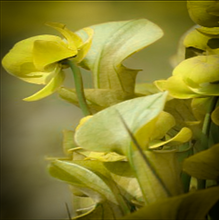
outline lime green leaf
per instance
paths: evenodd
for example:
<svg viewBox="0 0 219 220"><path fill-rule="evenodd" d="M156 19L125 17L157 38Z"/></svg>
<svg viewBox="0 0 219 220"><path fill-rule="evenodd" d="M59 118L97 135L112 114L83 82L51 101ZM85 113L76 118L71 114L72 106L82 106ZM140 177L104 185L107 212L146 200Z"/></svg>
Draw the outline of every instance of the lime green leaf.
<svg viewBox="0 0 219 220"><path fill-rule="evenodd" d="M94 88L121 90L127 93L133 93L135 80L136 75L139 70L135 70L127 68L122 65L123 60L124 60L131 55L136 52L151 44L160 38L163 34L162 30L156 25L149 21L145 19L138 19L134 20L114 22L110 22L92 26L91 27L94 31L93 43L86 57L81 64L84 67L91 70L93 73ZM82 38L84 38L82 30L76 33L78 33Z"/></svg>
<svg viewBox="0 0 219 220"><path fill-rule="evenodd" d="M116 104L121 102L135 97L133 94L127 94L120 90L102 89L86 89L84 90L87 103L92 112L95 113L108 107ZM75 105L79 106L77 97L76 92L74 89L70 89L63 87L61 87L58 91L60 97L65 100Z"/></svg>
<svg viewBox="0 0 219 220"><path fill-rule="evenodd" d="M76 147L77 147L77 146L74 141L74 133L76 132L69 130L63 130L63 149L64 153L68 155L70 154L70 150L71 150Z"/></svg>
<svg viewBox="0 0 219 220"><path fill-rule="evenodd" d="M206 216L210 210L216 203L219 199L219 187L211 187L211 188L190 193L185 194L180 196L164 199L144 207L137 211L131 214L126 216L121 219L128 220L139 219L162 220L169 219L173 220L175 219L192 220L190 219L197 220L206 219Z"/></svg>
<svg viewBox="0 0 219 220"><path fill-rule="evenodd" d="M64 73L62 72L58 72L60 73L56 73L58 74L53 78L52 79L45 87L36 93L31 96L28 97L22 100L26 101L34 101L39 100L48 96L55 92L58 88L59 87L60 87L64 79Z"/></svg>
<svg viewBox="0 0 219 220"><path fill-rule="evenodd" d="M218 161L219 153L219 144L217 144L207 150L200 152L186 159L185 160L183 163L183 170L190 175L200 179L205 179L218 180L219 178L219 159Z"/></svg>
<svg viewBox="0 0 219 220"><path fill-rule="evenodd" d="M107 170L101 162L95 161L73 161L75 162L67 161L61 161L57 160L52 162L50 166L49 171L52 176L68 183L74 186L74 187L93 199L95 203L107 202L110 206L116 216L120 216L128 213L129 211L126 203Z"/></svg>
<svg viewBox="0 0 219 220"><path fill-rule="evenodd" d="M96 205L92 207L93 208L84 214L80 215L76 217L71 218L71 220L76 220L74 219L81 220L104 220L106 219L113 220L115 219L115 215L112 210L112 209L108 203L107 202L103 202L103 203L96 204Z"/></svg>
<svg viewBox="0 0 219 220"><path fill-rule="evenodd" d="M211 12L212 8L215 8L216 1L200 1L188 0L187 2L187 6L189 14L192 20L196 23L202 26L209 27L218 27L219 25L219 16L216 14ZM211 11L208 11L209 10Z"/></svg>
<svg viewBox="0 0 219 220"><path fill-rule="evenodd" d="M200 138L200 121L196 121L200 119L198 118L196 118L196 113L195 115L191 106L191 99L174 99L167 101L167 102L164 110L168 112L172 115L173 115L176 121L176 125L168 132L168 135L173 136L178 132L184 127L188 127L191 129L194 136L193 138L198 139Z"/></svg>
<svg viewBox="0 0 219 220"><path fill-rule="evenodd" d="M203 121L207 112L208 112L209 107L211 104L214 97L206 97L202 98L194 98L191 103L192 110L195 116L198 120Z"/></svg>
<svg viewBox="0 0 219 220"><path fill-rule="evenodd" d="M153 132L153 128L145 131L143 128L148 123L157 117L162 110L166 101L167 93L158 93L150 96L137 98L120 103L110 107L97 113L91 118L87 121L76 131L75 138L76 143L81 147L85 149L90 151L109 152L116 152L122 154L126 154L127 148L130 143L130 138L121 120L120 114L129 127L132 133L137 134L142 128L145 134L144 138L147 133ZM143 141L147 143L147 138Z"/></svg>
<svg viewBox="0 0 219 220"><path fill-rule="evenodd" d="M135 175L131 168L129 163L124 161L116 161L118 162L108 163L110 162L104 163L104 165L110 173L111 176L116 183L117 185L120 189L120 191L122 194L130 204L129 204L130 206L133 201L142 202L143 202L142 195L137 179L136 180Z"/></svg>
<svg viewBox="0 0 219 220"><path fill-rule="evenodd" d="M135 93L143 95L150 95L156 93L160 92L159 91L159 89L152 83L143 83L139 84L139 83L135 85Z"/></svg>
<svg viewBox="0 0 219 220"><path fill-rule="evenodd" d="M219 106L212 112L211 117L212 121L217 125L219 126Z"/></svg>
<svg viewBox="0 0 219 220"><path fill-rule="evenodd" d="M149 204L161 198L164 198L182 193L182 187L180 179L180 172L177 160L176 159L175 152L170 152L148 151L144 152L150 164L150 165L146 164L144 160L138 151L135 151L131 149L129 154L128 159L133 170L139 183L141 189L144 196L144 203ZM159 175L159 179L155 176ZM152 171L151 166L153 169Z"/></svg>

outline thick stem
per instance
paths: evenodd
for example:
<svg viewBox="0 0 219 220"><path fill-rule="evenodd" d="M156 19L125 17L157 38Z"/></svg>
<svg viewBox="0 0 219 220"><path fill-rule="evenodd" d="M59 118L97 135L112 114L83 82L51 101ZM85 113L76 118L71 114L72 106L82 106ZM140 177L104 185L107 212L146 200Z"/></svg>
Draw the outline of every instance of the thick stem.
<svg viewBox="0 0 219 220"><path fill-rule="evenodd" d="M73 61L68 60L67 63L70 67L73 73L75 84L76 93L78 98L79 105L84 115L84 116L91 115L91 113L87 104L86 99L84 93L83 82L80 69L77 66Z"/></svg>

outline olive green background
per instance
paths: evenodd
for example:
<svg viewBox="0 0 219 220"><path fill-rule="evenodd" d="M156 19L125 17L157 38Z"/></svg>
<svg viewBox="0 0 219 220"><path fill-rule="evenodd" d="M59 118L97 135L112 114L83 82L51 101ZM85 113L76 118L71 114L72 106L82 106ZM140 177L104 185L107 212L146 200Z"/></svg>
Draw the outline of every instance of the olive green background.
<svg viewBox="0 0 219 220"><path fill-rule="evenodd" d="M74 129L82 116L80 109L60 99L56 94L36 102L25 102L21 100L32 94L42 87L26 83L10 75L1 67L1 93L2 109L1 118L1 133L2 139L1 143L2 193L2 219L54 219L67 218L66 203L71 207L71 196L67 185L49 176L47 172L48 161L44 160L48 156L63 156L62 149L62 129ZM74 31L87 26L105 22L125 20L137 18L146 18L160 26L164 32L163 38L128 59L124 62L127 67L142 69L137 78L137 82L151 82L157 79L166 78L171 75L172 68L170 64L171 57L175 54L179 40L182 34L194 25L188 14L185 1L159 1L136 1L128 2L122 1L76 2L43 1L23 2L1 1L1 59L17 41L33 36L44 34L57 34L56 31L44 25L46 21L60 22L66 24L68 28ZM89 71L83 71L86 88L92 86L91 77ZM69 86L75 86L69 70L67 76L65 84Z"/></svg>

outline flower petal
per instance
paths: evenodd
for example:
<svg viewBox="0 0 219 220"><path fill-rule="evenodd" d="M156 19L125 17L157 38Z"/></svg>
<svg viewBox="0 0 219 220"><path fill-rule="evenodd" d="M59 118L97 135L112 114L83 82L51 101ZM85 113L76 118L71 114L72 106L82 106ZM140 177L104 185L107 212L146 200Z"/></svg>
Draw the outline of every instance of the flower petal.
<svg viewBox="0 0 219 220"><path fill-rule="evenodd" d="M28 71L24 71L24 70L27 66L23 69L22 70L21 66L28 63L28 69L31 65L32 72L36 72L40 71L36 69L35 68L31 63L33 62L33 54L32 52L34 43L36 40L40 40L55 41L60 42L61 38L57 36L49 35L40 35L34 37L28 38L17 43L14 46L6 55L3 59L2 62L3 67L5 68L7 72L15 76L20 77L27 78L29 73Z"/></svg>
<svg viewBox="0 0 219 220"><path fill-rule="evenodd" d="M90 28L84 28L83 30L87 33L88 37L88 38L81 47L78 48L78 54L76 58L73 59L78 63L82 61L88 52L91 46L92 42L93 34L94 34L94 30Z"/></svg>
<svg viewBox="0 0 219 220"><path fill-rule="evenodd" d="M64 79L64 74L63 72L59 72L45 87L36 93L31 96L28 97L22 100L27 101L34 101L39 100L48 96L55 92L61 85Z"/></svg>
<svg viewBox="0 0 219 220"><path fill-rule="evenodd" d="M218 72L219 66L219 56L217 55L209 55L205 56L198 56L187 59L181 62L173 71L173 75L181 75L184 79L188 79L198 84L204 83L211 82L219 81L219 76Z"/></svg>
<svg viewBox="0 0 219 220"><path fill-rule="evenodd" d="M38 84L42 84L44 85L48 83L56 74L56 73L60 72L61 68L61 65L55 64L50 65L50 66L46 72L41 72L34 67L33 63L29 62L30 63L25 63L20 66L21 70L25 75L25 77L20 77L20 79L25 81L29 83Z"/></svg>
<svg viewBox="0 0 219 220"><path fill-rule="evenodd" d="M53 22L47 22L46 25L51 27L55 29L60 32L63 36L68 42L69 46L70 49L75 50L83 44L83 42L81 38L76 34L68 29L66 27L64 24Z"/></svg>
<svg viewBox="0 0 219 220"><path fill-rule="evenodd" d="M172 146L175 145L180 145L180 144L188 142L191 138L192 136L192 132L189 128L185 127L183 127L179 132L179 133L172 138L169 139L165 141L158 140L154 140L149 143L149 149L154 149L167 144Z"/></svg>
<svg viewBox="0 0 219 220"><path fill-rule="evenodd" d="M151 140L158 139L162 139L169 130L174 126L175 126L176 122L174 118L170 113L163 111L159 114L159 115L155 125L155 128L153 133L151 137L150 138Z"/></svg>
<svg viewBox="0 0 219 220"><path fill-rule="evenodd" d="M187 99L197 97L199 97L199 95L194 93L190 88L186 85L181 76L176 75L170 77L166 80L161 80L155 81L155 85L162 91L163 91L167 90L171 96L176 98L183 99Z"/></svg>
<svg viewBox="0 0 219 220"><path fill-rule="evenodd" d="M77 56L77 49L69 49L66 44L62 40L58 42L56 41L52 41L38 40L34 42L33 53L33 62L37 69L41 70L45 70L45 67L50 64L63 60L67 58L74 57L76 54Z"/></svg>

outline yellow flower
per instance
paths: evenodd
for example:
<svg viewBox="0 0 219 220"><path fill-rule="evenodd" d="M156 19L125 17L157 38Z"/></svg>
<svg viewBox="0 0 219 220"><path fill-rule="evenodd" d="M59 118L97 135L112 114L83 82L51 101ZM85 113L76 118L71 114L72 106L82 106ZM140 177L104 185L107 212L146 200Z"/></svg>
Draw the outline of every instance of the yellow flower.
<svg viewBox="0 0 219 220"><path fill-rule="evenodd" d="M93 30L90 28L84 28L84 30L88 36L87 40L85 42L76 34L66 28L65 25L58 23L47 23L48 26L50 26L60 32L64 38L63 40L60 36L48 35L41 35L28 38L17 43L14 46L5 56L2 61L3 66L7 72L27 82L37 84L41 84L46 85L45 87L36 93L24 99L26 101L33 101L41 99L55 92L59 88L62 83L64 79L64 75L63 68L66 68L65 59L72 59L77 63L81 62L87 53L90 48L92 42Z"/></svg>

